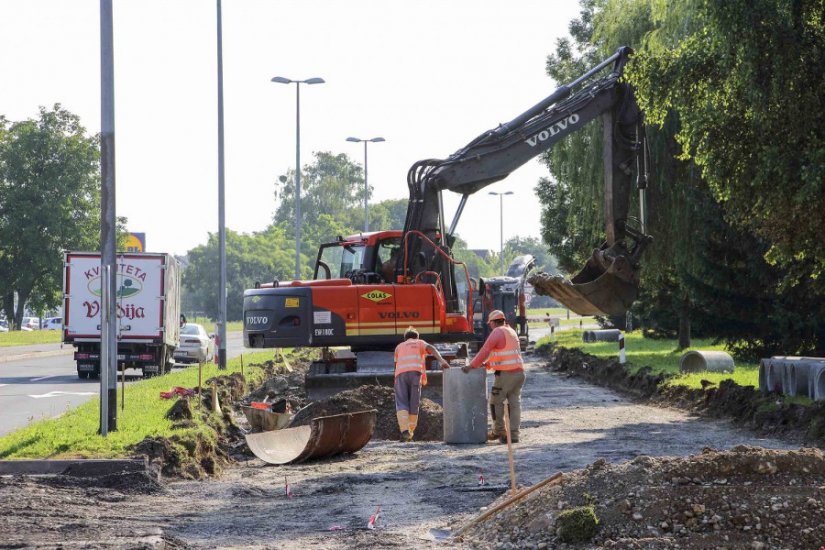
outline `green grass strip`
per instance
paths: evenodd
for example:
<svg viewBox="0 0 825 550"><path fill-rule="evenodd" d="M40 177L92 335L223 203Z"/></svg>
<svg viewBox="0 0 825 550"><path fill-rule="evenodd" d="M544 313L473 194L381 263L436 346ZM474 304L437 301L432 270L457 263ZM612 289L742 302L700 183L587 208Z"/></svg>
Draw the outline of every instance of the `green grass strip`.
<svg viewBox="0 0 825 550"><path fill-rule="evenodd" d="M644 367L650 367L654 373L663 373L669 376L664 384L687 386L693 388L701 388L701 380L717 383L730 378L739 385L758 387L758 364L735 362L735 369L733 373L719 373L709 372L682 374L679 368L680 359L686 353L693 350L710 351L726 351L723 343L715 343L709 339L692 339L692 347L682 350L677 350L677 341L668 339L652 339L643 337L641 331L625 333L625 350L628 372L633 373ZM576 348L598 357L618 359L618 343L611 342L583 343L581 330L564 330L556 333L554 341L560 346L567 348ZM539 340L537 346L545 345L551 341L549 336Z"/></svg>
<svg viewBox="0 0 825 550"><path fill-rule="evenodd" d="M118 429L103 437L98 434L100 424L98 396L56 418L37 421L24 428L0 438L0 458L111 458L129 456L129 447L150 436L166 437L194 432L210 440L215 438L214 431L205 424L197 413L197 398L192 398L195 427L175 430L171 429L172 421L166 419L165 415L175 402L175 398L163 399L158 395L175 387L195 388L198 384L198 366L194 365L165 375L126 384L125 395L125 408L121 409L121 387L118 383L117 423ZM249 365L273 359L273 351L244 354L243 358L247 383L252 387L261 383L265 375L263 370ZM241 372L241 357L228 361L226 370L219 371L216 365L209 363L204 365L202 375L204 391L209 391L205 381L212 377Z"/></svg>
<svg viewBox="0 0 825 550"><path fill-rule="evenodd" d="M57 343L61 342L62 331L56 330L36 330L32 331L12 331L0 333L0 347L4 347L30 345Z"/></svg>

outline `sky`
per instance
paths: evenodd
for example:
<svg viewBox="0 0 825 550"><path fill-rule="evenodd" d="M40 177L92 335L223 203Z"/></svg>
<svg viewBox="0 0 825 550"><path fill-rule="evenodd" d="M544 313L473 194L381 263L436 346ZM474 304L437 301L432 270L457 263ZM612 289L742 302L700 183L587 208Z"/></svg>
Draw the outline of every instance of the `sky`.
<svg viewBox="0 0 825 550"><path fill-rule="evenodd" d="M372 200L407 198L406 173L416 160L447 157L481 133L519 115L558 87L545 73L546 59L578 13L577 0L222 0L223 31L226 227L244 234L265 229L275 212L275 182L296 164L296 86L269 82L274 75L299 80L321 76L327 83L301 87L301 165L309 164L315 151L345 154L363 166L363 144L346 142L346 137L384 137L386 142L368 144L368 182L374 188ZM218 231L218 182L216 2L207 0L113 0L114 24L116 215L127 217L129 231L146 233L147 251L184 254ZM100 132L100 0L0 0L0 113L13 121L37 117L39 107L58 104L78 115L89 133ZM456 230L471 248L498 250L500 237L499 198L487 192L514 192L503 199L503 238L540 236L540 208L534 192L535 183L548 173L535 158L504 179L472 195ZM445 218L450 222L459 196L445 192Z"/></svg>

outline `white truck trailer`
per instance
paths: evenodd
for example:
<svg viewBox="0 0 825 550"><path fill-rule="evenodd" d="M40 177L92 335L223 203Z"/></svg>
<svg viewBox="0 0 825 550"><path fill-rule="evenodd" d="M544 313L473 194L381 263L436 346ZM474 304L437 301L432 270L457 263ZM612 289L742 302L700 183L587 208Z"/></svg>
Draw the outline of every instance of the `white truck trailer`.
<svg viewBox="0 0 825 550"><path fill-rule="evenodd" d="M163 253L123 253L116 256L116 293L118 360L119 371L128 368L141 369L144 377L167 373L171 369L174 350L179 346L180 330L180 304L181 278L179 262L171 255ZM99 377L101 349L101 253L87 252L65 252L64 257L63 343L74 345L78 376L82 379Z"/></svg>

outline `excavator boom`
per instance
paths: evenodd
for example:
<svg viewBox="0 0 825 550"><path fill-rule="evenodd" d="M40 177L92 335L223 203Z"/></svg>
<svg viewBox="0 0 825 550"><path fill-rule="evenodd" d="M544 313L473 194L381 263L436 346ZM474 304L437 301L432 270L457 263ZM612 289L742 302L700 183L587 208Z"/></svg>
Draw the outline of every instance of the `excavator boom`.
<svg viewBox="0 0 825 550"><path fill-rule="evenodd" d="M636 298L639 281L639 257L651 238L638 229L628 227L628 212L632 181L632 170L642 149L640 143L642 117L630 86L619 80L631 52L630 48L620 48L615 54L574 81L562 86L546 98L511 121L482 134L445 160L424 160L413 165L408 174L410 200L404 232L416 231L448 248L453 244L453 235L460 215L470 195L508 175L514 170L598 117L604 118L605 211L606 241L571 281L554 280L537 286L537 292L549 295L581 314L616 314L625 311ZM422 245L420 239L411 239L409 260L399 261L395 274L403 278L424 271L451 273L451 267ZM445 190L460 193L463 197L450 227L445 227L440 193ZM454 283L444 282L448 311L459 303ZM611 68L609 73L596 79L607 67Z"/></svg>

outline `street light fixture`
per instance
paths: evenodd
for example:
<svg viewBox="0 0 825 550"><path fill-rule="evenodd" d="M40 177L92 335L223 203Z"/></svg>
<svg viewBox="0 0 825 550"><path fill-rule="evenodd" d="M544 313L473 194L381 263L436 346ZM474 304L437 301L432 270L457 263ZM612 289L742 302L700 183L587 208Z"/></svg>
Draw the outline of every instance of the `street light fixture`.
<svg viewBox="0 0 825 550"><path fill-rule="evenodd" d="M489 194L499 196L500 202L500 252L501 272L504 276L504 267L503 244L503 196L508 195L512 195L515 193L511 191L503 192L496 192L490 191Z"/></svg>
<svg viewBox="0 0 825 550"><path fill-rule="evenodd" d="M354 137L349 137L345 140L351 142L364 142L364 174L365 184L364 207L365 216L364 225L364 232L369 232L368 209L368 189L369 191L367 172L367 145L369 141L374 143L387 141L382 137L376 137L369 139L362 139Z"/></svg>
<svg viewBox="0 0 825 550"><path fill-rule="evenodd" d="M296 147L295 192L295 209L296 213L295 228L296 253L295 274L296 281L301 278L301 262L300 258L301 240L301 205L300 200L301 196L300 191L301 166L300 161L300 84L321 84L325 82L322 78L316 77L304 80L294 80L279 76L271 78L271 82L283 84L296 83Z"/></svg>

